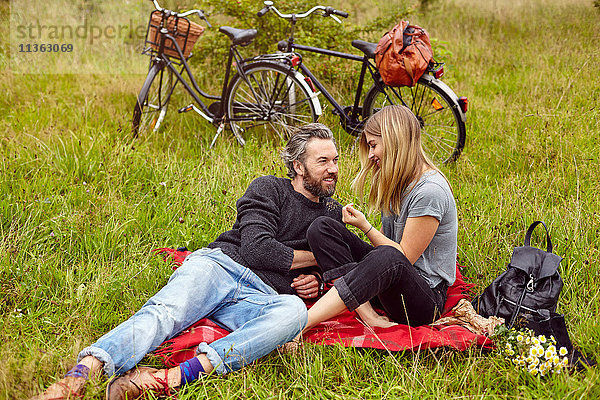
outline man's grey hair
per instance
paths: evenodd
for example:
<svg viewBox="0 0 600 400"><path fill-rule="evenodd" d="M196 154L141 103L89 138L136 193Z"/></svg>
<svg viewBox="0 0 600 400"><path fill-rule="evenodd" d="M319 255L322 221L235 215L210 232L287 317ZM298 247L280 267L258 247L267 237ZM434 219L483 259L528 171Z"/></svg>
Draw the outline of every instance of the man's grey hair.
<svg viewBox="0 0 600 400"><path fill-rule="evenodd" d="M336 143L334 137L330 129L326 126L320 123L311 123L296 128L292 131L292 135L283 151L281 152L281 156L288 170L287 176L293 179L297 174L294 168L294 161L297 160L304 164L306 153L306 148L308 143L313 139L331 139L336 146Z"/></svg>

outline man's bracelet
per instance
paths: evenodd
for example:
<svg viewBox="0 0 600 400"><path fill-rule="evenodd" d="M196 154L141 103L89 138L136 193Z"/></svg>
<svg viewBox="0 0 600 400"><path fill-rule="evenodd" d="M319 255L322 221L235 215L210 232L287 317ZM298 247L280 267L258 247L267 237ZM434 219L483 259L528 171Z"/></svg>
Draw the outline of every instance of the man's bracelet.
<svg viewBox="0 0 600 400"><path fill-rule="evenodd" d="M365 232L364 233L366 236L373 228L372 224L369 229Z"/></svg>

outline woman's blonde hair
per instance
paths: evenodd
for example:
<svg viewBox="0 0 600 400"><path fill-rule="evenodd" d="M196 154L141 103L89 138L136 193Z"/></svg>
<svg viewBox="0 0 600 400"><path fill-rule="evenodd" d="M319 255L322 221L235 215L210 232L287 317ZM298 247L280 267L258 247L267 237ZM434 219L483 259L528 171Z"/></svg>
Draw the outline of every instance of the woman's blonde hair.
<svg viewBox="0 0 600 400"><path fill-rule="evenodd" d="M399 214L403 198L405 197L422 173L424 165L431 169L438 170L433 163L424 153L421 142L421 129L420 124L416 117L407 107L399 105L391 105L383 108L368 119L360 139L359 150L359 159L361 163L361 169L351 185L362 197L366 180L369 174L372 173L370 190L368 200L371 210L375 209L387 214L393 213ZM369 145L367 144L366 133L381 137L383 147L379 170L374 170L375 163L368 158L369 152Z"/></svg>

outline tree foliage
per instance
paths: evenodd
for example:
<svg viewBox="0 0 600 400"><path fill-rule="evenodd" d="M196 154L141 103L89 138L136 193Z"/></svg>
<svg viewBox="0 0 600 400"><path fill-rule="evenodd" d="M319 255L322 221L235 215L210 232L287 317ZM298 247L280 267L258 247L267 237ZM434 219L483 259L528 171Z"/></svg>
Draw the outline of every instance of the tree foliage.
<svg viewBox="0 0 600 400"><path fill-rule="evenodd" d="M316 13L297 22L294 35L298 42L307 45L342 51L350 51L352 40L356 39L371 40L375 41L397 21L412 11L408 6L393 7L390 13L358 24L353 18L345 19L341 25L331 18L325 18ZM254 28L258 30L258 35L254 42L245 50L245 54L262 54L277 51L276 45L278 41L288 39L291 26L289 22L276 16L274 12L270 12L262 17L257 17L257 13L263 6L255 0L202 0L197 5L201 8L209 10L215 20L224 21L226 25L244 29ZM228 41L225 35L206 35L200 53L203 57L218 54L225 55L227 51ZM321 3L314 0L289 0L274 5L283 13L302 13Z"/></svg>

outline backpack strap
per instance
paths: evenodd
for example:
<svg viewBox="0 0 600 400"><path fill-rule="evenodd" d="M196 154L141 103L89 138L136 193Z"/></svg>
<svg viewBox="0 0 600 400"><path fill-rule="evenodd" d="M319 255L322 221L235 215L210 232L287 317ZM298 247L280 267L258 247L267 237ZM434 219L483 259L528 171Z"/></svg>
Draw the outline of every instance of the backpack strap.
<svg viewBox="0 0 600 400"><path fill-rule="evenodd" d="M535 221L535 222L531 224L526 233L524 242L524 246L530 246L530 242L531 236L535 228L540 224L544 227L546 231L546 235L547 251L548 253L552 253L552 244L549 233L548 229L544 222L540 221Z"/></svg>
<svg viewBox="0 0 600 400"><path fill-rule="evenodd" d="M403 45L399 53L402 53L410 44L413 38L409 35L413 33L414 33L414 27L410 26L408 21L405 22L407 22L407 26L406 27L403 31Z"/></svg>

